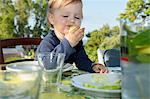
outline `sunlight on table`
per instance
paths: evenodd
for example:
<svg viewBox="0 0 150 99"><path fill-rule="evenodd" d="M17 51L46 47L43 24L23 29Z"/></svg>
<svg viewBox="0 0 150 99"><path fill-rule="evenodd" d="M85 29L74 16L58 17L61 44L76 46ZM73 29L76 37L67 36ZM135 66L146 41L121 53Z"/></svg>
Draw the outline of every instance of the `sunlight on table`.
<svg viewBox="0 0 150 99"><path fill-rule="evenodd" d="M41 93L39 97L39 99L86 99L82 96L78 95L70 95L70 96L66 94L68 93Z"/></svg>

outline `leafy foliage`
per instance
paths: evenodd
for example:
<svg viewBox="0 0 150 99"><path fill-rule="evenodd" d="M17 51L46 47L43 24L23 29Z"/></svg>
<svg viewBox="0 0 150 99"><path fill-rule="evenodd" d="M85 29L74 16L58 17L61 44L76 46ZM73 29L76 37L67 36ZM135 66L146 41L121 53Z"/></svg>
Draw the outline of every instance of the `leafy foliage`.
<svg viewBox="0 0 150 99"><path fill-rule="evenodd" d="M42 35L46 35L49 29L47 25L46 18L47 5L47 1L45 0L16 0L12 2L12 0L1 0L0 3L0 11L1 9L0 16L0 23L1 21L0 28L1 28L0 32L0 36L1 38L16 37L38 37Z"/></svg>
<svg viewBox="0 0 150 99"><path fill-rule="evenodd" d="M48 27L46 20L47 21L46 17L47 5L47 0L0 0L0 35L0 39L8 38L21 37L39 37L47 34L49 29L49 25ZM27 58L32 58L34 57L34 53L32 49L36 49L36 48L31 46L31 47L29 50L27 46L23 46L26 52L27 52L27 56L24 57ZM18 58L14 58L15 61ZM10 60L14 60L12 59L10 59ZM8 60L9 62L9 58Z"/></svg>
<svg viewBox="0 0 150 99"><path fill-rule="evenodd" d="M123 20L128 19L132 22L138 17L140 16L143 17L148 16L150 14L150 10L149 3L150 5L150 0L146 2L146 0L129 0L127 3L125 12L121 13L118 19L125 19Z"/></svg>
<svg viewBox="0 0 150 99"><path fill-rule="evenodd" d="M12 6L12 1L10 0L6 0L4 5L2 1L2 0L0 2L0 38L10 38L14 36L12 33L13 33L14 26L14 22L15 10L13 4Z"/></svg>
<svg viewBox="0 0 150 99"><path fill-rule="evenodd" d="M15 31L17 35L17 36L21 37L19 36L31 36L36 37L46 34L48 30L48 27L46 23L46 16L47 4L46 0L35 0L37 1L29 0L19 0L15 3L16 11L17 9L17 13L16 17L17 16L16 20L17 22L16 27L16 31ZM31 24L34 26L29 25L29 18L33 18L32 21L35 21Z"/></svg>
<svg viewBox="0 0 150 99"><path fill-rule="evenodd" d="M89 34L87 34L91 36L90 37L84 47L85 47L86 52L91 60L94 61L98 62L96 61L98 61L97 58L98 60L97 55L97 49L101 49L104 50L114 48L118 48L120 43L118 42L120 42L119 27L116 26L111 29L110 28L108 25L104 25L103 27L98 30L93 31Z"/></svg>
<svg viewBox="0 0 150 99"><path fill-rule="evenodd" d="M90 59L94 61L97 61L97 50L98 48L104 50L106 49L117 48L120 46L120 42L119 27L116 26L111 29L110 28L108 25L104 25L101 29L93 31L88 34L87 33L87 37L89 37L89 38L86 44L85 45L85 49ZM146 1L147 0L130 0L127 2L126 9L122 14L121 12L119 16L118 17L119 21L121 19L125 20L127 19L131 21L131 22L135 20L137 18L142 17L147 18L145 17L150 15L150 0Z"/></svg>

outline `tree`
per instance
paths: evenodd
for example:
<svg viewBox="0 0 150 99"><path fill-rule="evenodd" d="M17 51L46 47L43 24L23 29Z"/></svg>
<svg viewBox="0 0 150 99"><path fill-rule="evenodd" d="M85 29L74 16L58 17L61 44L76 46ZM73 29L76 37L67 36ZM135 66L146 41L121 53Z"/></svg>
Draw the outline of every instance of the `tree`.
<svg viewBox="0 0 150 99"><path fill-rule="evenodd" d="M5 0L5 2L4 2L1 0L0 3L0 23L1 21L0 28L1 28L0 32L0 36L1 38L16 37L40 37L41 35L45 35L47 34L49 29L46 20L47 2L46 0L16 0L12 2L12 0ZM32 20L28 20L31 19L32 17ZM29 22L32 21L34 22Z"/></svg>
<svg viewBox="0 0 150 99"><path fill-rule="evenodd" d="M108 25L104 25L100 30L96 30L88 33L87 36L88 37L89 37L88 41L87 42L84 47L85 47L85 49L90 59L94 60L92 61L97 61L97 49L99 48L105 50L105 49L118 48L120 45L120 39L119 28L120 27L116 26L111 29L110 28ZM118 17L119 21L121 19L125 20L127 19L131 21L134 21L136 18L141 17L145 18L146 16L150 16L150 0L146 1L147 0L129 0L127 3L125 12L121 13Z"/></svg>
<svg viewBox="0 0 150 99"><path fill-rule="evenodd" d="M89 35L88 33L89 38L87 42L84 47L86 51L86 52L91 60L94 61L98 61L97 54L97 49L101 49L104 50L114 48L118 48L120 44L120 42L119 27L116 26L111 29L109 26L110 25L103 25L103 27L98 30L92 31Z"/></svg>
<svg viewBox="0 0 150 99"><path fill-rule="evenodd" d="M46 23L46 16L47 4L46 0L35 0L37 1L29 0L18 0L15 4L16 9L17 13L16 22L16 29L15 27L16 31L15 31L18 37L19 36L26 36L31 37L29 36L38 37L42 35L45 35L48 31L49 28L48 27ZM29 25L29 18L33 18L32 21L34 21L34 25L32 22L32 25Z"/></svg>
<svg viewBox="0 0 150 99"><path fill-rule="evenodd" d="M150 12L150 0L146 1L147 0L130 0L127 2L126 9L123 13L121 13L118 19L124 19L122 20L128 19L132 22L133 21L137 18L141 17L139 16L144 17L149 16Z"/></svg>
<svg viewBox="0 0 150 99"><path fill-rule="evenodd" d="M49 25L48 27L46 18L47 4L47 0L1 0L0 3L0 39L6 38L19 37L40 37L47 34L49 29ZM33 54L34 56L32 48L35 49L36 49L36 46L22 46L25 48L27 55L28 55L31 57Z"/></svg>
<svg viewBox="0 0 150 99"><path fill-rule="evenodd" d="M10 38L14 36L13 34L14 26L14 22L15 10L11 0L6 0L5 3L1 0L0 3L0 39L3 38Z"/></svg>

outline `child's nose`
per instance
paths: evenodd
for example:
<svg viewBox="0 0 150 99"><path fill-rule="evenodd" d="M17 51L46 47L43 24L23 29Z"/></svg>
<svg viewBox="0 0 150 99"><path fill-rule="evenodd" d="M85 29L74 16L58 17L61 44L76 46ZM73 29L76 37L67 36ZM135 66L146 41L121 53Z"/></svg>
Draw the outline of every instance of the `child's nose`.
<svg viewBox="0 0 150 99"><path fill-rule="evenodd" d="M69 20L69 24L72 25L76 24L75 23L75 19L74 18L70 18Z"/></svg>
<svg viewBox="0 0 150 99"><path fill-rule="evenodd" d="M75 21L74 17L73 19L70 20L73 24Z"/></svg>

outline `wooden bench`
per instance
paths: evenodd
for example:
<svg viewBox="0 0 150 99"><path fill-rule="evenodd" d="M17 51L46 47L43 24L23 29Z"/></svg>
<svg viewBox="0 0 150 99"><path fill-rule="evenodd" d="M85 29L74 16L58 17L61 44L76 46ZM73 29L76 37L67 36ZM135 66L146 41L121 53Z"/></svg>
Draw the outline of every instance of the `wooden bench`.
<svg viewBox="0 0 150 99"><path fill-rule="evenodd" d="M9 64L7 63L6 63L4 59L3 48L5 48L18 45L39 45L42 39L40 38L11 38L9 39L0 39L0 64ZM30 60L35 60L33 59L24 59L26 60L21 60L11 61L14 62L24 61L27 60L25 61Z"/></svg>

